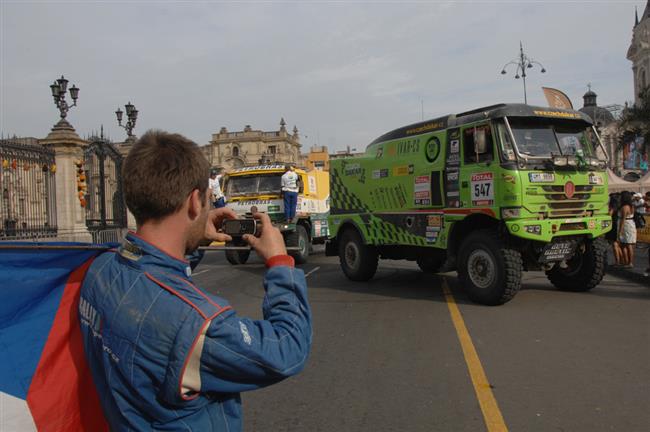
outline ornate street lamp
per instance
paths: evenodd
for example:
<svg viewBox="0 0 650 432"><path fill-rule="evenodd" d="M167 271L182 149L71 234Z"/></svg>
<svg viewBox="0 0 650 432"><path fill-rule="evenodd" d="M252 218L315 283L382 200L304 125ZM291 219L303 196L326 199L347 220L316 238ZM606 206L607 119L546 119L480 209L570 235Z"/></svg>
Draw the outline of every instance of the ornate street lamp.
<svg viewBox="0 0 650 432"><path fill-rule="evenodd" d="M71 127L69 123L65 119L70 108L76 106L79 92L80 89L73 85L69 90L67 87L69 81L62 76L61 78L54 81L50 86L55 105L56 105L60 112L61 121L55 126L66 126ZM68 90L73 101L72 105L68 104L65 98Z"/></svg>
<svg viewBox="0 0 650 432"><path fill-rule="evenodd" d="M117 117L118 125L126 130L128 136L126 141L132 141L136 139L132 132L136 125L138 111L134 105L129 102L125 106L126 114L128 119L125 125L122 125L122 121L124 112L118 107L117 111L115 111L116 117Z"/></svg>
<svg viewBox="0 0 650 432"><path fill-rule="evenodd" d="M533 68L534 65L538 65L541 69L541 73L545 73L546 70L542 64L536 61L525 55L521 41L520 42L520 52L518 57L509 62L504 65L502 69L501 74L505 75L507 66L511 65L515 65L516 71L515 79L522 78L523 82L524 94L524 101L527 105L526 78L527 74L525 70Z"/></svg>

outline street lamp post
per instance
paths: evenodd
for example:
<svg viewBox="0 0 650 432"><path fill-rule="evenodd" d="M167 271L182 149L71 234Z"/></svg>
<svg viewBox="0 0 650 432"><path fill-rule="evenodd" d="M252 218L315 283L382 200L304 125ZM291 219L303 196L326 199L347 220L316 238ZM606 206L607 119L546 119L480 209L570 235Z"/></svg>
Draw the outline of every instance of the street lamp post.
<svg viewBox="0 0 650 432"><path fill-rule="evenodd" d="M122 125L122 121L124 112L118 107L118 108L115 112L119 126L125 129L127 133L127 141L132 141L136 139L132 132L135 127L138 115L138 111L135 106L128 102L125 106L126 114L128 119L125 125Z"/></svg>
<svg viewBox="0 0 650 432"><path fill-rule="evenodd" d="M501 74L506 75L506 68L510 65L515 65L516 71L515 79L522 78L523 82L524 96L524 101L527 105L526 78L527 74L525 70L533 68L534 65L538 65L541 69L541 73L545 73L546 70L542 64L534 60L529 57L524 53L523 48L521 41L520 42L520 52L518 57L509 62L504 65L502 69Z"/></svg>
<svg viewBox="0 0 650 432"><path fill-rule="evenodd" d="M55 127L58 126L71 127L66 118L68 112L72 107L77 106L77 102L79 91L80 89L73 85L69 90L67 87L69 81L62 75L60 79L55 80L50 86L55 105L56 105L60 112L60 120ZM73 101L72 105L69 105L66 99L66 94L68 90Z"/></svg>

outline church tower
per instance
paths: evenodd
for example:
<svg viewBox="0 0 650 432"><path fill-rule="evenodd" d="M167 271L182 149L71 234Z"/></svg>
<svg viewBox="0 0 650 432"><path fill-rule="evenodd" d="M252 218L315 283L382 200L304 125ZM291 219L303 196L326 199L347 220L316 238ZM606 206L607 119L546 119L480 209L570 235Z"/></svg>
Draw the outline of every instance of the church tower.
<svg viewBox="0 0 650 432"><path fill-rule="evenodd" d="M635 104L639 104L639 92L650 85L650 0L648 0L647 4L643 13L639 19L638 11L635 11L635 24L633 30L633 34L632 41L627 54L627 59L633 63L634 91Z"/></svg>

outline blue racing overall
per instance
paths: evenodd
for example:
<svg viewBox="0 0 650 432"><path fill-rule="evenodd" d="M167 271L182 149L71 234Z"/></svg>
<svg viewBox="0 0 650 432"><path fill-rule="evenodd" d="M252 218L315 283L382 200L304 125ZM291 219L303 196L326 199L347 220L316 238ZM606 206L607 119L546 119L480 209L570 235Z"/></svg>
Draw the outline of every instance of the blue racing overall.
<svg viewBox="0 0 650 432"><path fill-rule="evenodd" d="M311 343L311 311L307 300L305 275L285 260L269 268L264 278L263 320L242 319L224 300L203 291L192 282L189 262L173 258L130 232L120 250L104 253L96 258L89 269L82 286L79 311L84 347L103 409L111 429L117 431L140 430L240 431L242 410L239 392L257 389L277 382L302 370L307 359Z"/></svg>

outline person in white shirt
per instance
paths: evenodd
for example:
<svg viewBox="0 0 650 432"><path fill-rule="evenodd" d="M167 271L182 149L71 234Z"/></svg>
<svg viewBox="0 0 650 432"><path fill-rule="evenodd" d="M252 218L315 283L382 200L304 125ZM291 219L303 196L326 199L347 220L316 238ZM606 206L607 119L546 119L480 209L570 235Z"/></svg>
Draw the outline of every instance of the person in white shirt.
<svg viewBox="0 0 650 432"><path fill-rule="evenodd" d="M215 208L220 208L225 207L225 197L222 191L220 184L222 177L222 168L215 170L211 171L209 182L209 186L212 191L213 203Z"/></svg>
<svg viewBox="0 0 650 432"><path fill-rule="evenodd" d="M281 187L284 203L284 212L287 223L292 223L296 213L297 200L299 189L299 177L297 173L296 174L292 165L286 165L285 168L286 172L281 176Z"/></svg>

